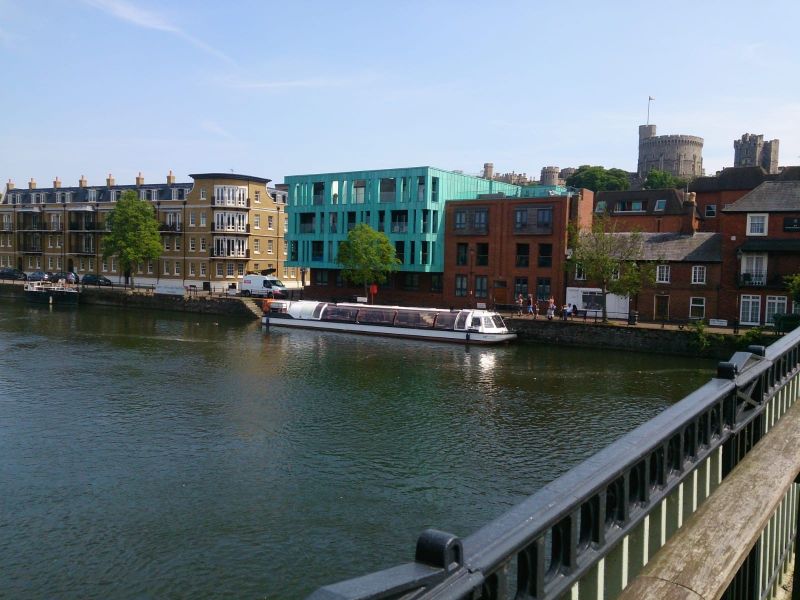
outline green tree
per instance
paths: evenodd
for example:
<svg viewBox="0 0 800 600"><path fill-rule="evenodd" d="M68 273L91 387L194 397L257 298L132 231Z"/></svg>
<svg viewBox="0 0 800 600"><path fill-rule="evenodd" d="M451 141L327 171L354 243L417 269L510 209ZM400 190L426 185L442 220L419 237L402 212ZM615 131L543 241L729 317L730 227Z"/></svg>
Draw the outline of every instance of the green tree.
<svg viewBox="0 0 800 600"><path fill-rule="evenodd" d="M603 298L602 317L604 322L608 322L607 305L607 297L610 293L622 296L637 296L645 283L654 277L655 266L650 262L644 262L644 239L640 232L616 233L613 224L607 217L595 217L591 230L578 231L574 226L570 226L570 242L571 254L566 266L569 270L578 269L583 271L586 279L601 288Z"/></svg>
<svg viewBox="0 0 800 600"><path fill-rule="evenodd" d="M102 239L102 254L105 259L116 256L122 270L132 283L133 266L140 262L157 259L161 255L162 247L159 231L159 224L155 216L152 205L144 200L140 200L134 191L128 190L123 193L107 219L108 232Z"/></svg>
<svg viewBox="0 0 800 600"><path fill-rule="evenodd" d="M666 171L653 169L648 174L643 186L644 189L656 189L679 188L685 188L687 184L687 180L678 177Z"/></svg>
<svg viewBox="0 0 800 600"><path fill-rule="evenodd" d="M388 273L395 271L400 261L397 257L395 249L386 235L373 229L369 225L361 223L349 232L347 239L339 245L338 261L342 266L342 274L349 281L357 285L363 284L367 296L368 285L372 283L382 283L386 281Z"/></svg>
<svg viewBox="0 0 800 600"><path fill-rule="evenodd" d="M606 169L601 166L582 165L572 175L567 178L566 183L569 186L579 188L585 188L596 192L601 191L626 190L629 188L628 172L616 168Z"/></svg>

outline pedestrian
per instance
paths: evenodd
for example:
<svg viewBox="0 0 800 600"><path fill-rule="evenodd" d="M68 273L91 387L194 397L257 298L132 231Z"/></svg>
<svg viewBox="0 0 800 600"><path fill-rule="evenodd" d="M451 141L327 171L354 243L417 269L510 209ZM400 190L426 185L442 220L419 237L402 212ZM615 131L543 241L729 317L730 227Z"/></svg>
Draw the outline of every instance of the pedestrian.
<svg viewBox="0 0 800 600"><path fill-rule="evenodd" d="M523 312L523 297L521 293L517 296L516 302L517 312L517 316L522 316Z"/></svg>
<svg viewBox="0 0 800 600"><path fill-rule="evenodd" d="M532 295L533 294L528 294L527 305L527 309L528 315L533 315L533 309L534 301Z"/></svg>
<svg viewBox="0 0 800 600"><path fill-rule="evenodd" d="M569 304L564 304L562 307L562 320L566 321L568 318L571 311L570 308Z"/></svg>
<svg viewBox="0 0 800 600"><path fill-rule="evenodd" d="M556 307L554 300L551 297L547 310L547 319L552 321L555 315Z"/></svg>
<svg viewBox="0 0 800 600"><path fill-rule="evenodd" d="M578 308L576 304L573 304L572 306L571 315L572 319L574 319L578 314Z"/></svg>
<svg viewBox="0 0 800 600"><path fill-rule="evenodd" d="M538 305L538 301L534 301L532 306L533 314L533 318L536 319L538 315L539 309Z"/></svg>

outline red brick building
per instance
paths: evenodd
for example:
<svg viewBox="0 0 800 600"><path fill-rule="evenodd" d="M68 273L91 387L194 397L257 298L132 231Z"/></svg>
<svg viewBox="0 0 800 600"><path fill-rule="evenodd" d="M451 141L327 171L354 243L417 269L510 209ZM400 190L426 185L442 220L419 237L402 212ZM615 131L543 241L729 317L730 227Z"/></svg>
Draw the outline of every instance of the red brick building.
<svg viewBox="0 0 800 600"><path fill-rule="evenodd" d="M534 198L514 198L487 196L474 200L448 202L446 207L445 256L443 280L443 294L446 305L460 306L484 303L488 306L512 304L520 293L527 299L528 293L541 301L553 297L560 303L564 303L568 224L573 221L579 229L591 227L594 194L586 189L570 195Z"/></svg>
<svg viewBox="0 0 800 600"><path fill-rule="evenodd" d="M800 302L794 302L787 292L784 277L800 272L800 181L778 180L765 182L722 210L720 225L723 241L722 247L723 257L721 311L729 319L738 318L742 325L757 325L770 324L775 313L800 312Z"/></svg>
<svg viewBox="0 0 800 600"><path fill-rule="evenodd" d="M619 232L634 231L658 233L663 232L671 232L689 234L699 228L699 216L691 196L678 189L664 189L628 191L614 191L598 192L595 196L595 213L607 215L613 224L614 230Z"/></svg>

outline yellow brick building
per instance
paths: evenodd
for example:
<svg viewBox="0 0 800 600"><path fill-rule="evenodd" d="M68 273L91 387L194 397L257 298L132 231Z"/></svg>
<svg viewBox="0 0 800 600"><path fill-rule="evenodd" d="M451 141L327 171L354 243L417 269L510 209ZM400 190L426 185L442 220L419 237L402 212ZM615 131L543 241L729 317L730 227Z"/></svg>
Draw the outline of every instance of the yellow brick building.
<svg viewBox="0 0 800 600"><path fill-rule="evenodd" d="M171 171L163 184L146 184L140 172L134 185L117 185L110 174L103 186L91 186L82 176L77 187L63 187L57 177L51 188L38 188L33 179L23 191L9 181L0 208L0 267L15 267L25 271L75 271L79 276L97 272L117 282L124 283L124 276L113 257L105 260L100 252L107 217L124 191L132 190L142 199L149 201L160 224L163 252L159 259L138 265L133 275L138 284L186 286L217 290L236 285L245 273L270 271L290 287L300 287L300 275L297 269L285 268L287 217L284 210L286 193L268 187L269 179L230 173L192 174L192 183L178 183Z"/></svg>

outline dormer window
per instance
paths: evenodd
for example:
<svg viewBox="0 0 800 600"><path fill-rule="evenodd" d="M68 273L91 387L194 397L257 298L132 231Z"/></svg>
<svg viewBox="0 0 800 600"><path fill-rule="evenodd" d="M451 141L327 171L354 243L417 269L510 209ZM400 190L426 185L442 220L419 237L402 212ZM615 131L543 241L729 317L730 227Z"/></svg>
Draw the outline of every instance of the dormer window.
<svg viewBox="0 0 800 600"><path fill-rule="evenodd" d="M654 210L655 211L662 212L665 210L667 201L665 200L667 199L657 199L655 203Z"/></svg>
<svg viewBox="0 0 800 600"><path fill-rule="evenodd" d="M602 200L599 200L595 208L595 213L600 214L605 212L606 210L606 201Z"/></svg>
<svg viewBox="0 0 800 600"><path fill-rule="evenodd" d="M643 201L637 200L626 200L622 201L619 201L617 205L617 212L644 212L644 205Z"/></svg>
<svg viewBox="0 0 800 600"><path fill-rule="evenodd" d="M96 190L94 189L89 189L88 192L88 201L92 202L96 201Z"/></svg>

